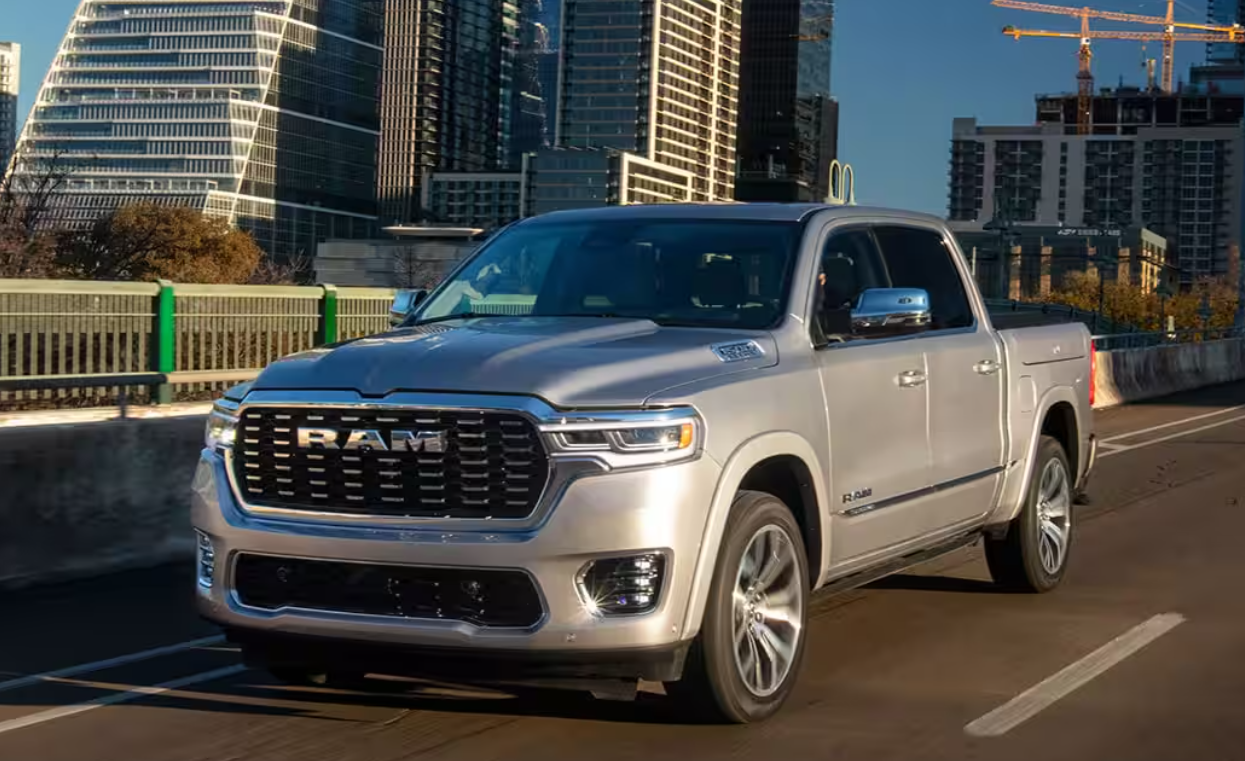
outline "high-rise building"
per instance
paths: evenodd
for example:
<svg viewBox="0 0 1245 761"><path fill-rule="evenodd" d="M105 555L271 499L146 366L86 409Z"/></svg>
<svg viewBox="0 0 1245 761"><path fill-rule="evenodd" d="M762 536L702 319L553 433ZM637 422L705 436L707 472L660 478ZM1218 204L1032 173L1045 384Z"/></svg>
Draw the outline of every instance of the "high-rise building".
<svg viewBox="0 0 1245 761"><path fill-rule="evenodd" d="M515 60L519 47L520 0L457 0L453 2L427 2L423 0L384 0L385 14L384 44L385 56L381 101L382 125L378 188L381 221L385 224L420 222L428 215L421 205L423 177L430 172L492 172L510 163L516 106L514 94Z"/></svg>
<svg viewBox="0 0 1245 761"><path fill-rule="evenodd" d="M562 0L535 0L539 3L540 9L537 19L537 31L539 43L538 66L538 74L546 117L545 132L543 138L543 147L550 147L554 144L557 114L559 113L559 81L561 38L561 20Z"/></svg>
<svg viewBox="0 0 1245 761"><path fill-rule="evenodd" d="M522 165L524 156L548 145L550 113L541 74L542 59L546 56L547 40L541 20L544 14L541 0L518 0L517 50L515 55L511 107L512 134L505 163L506 168L517 169Z"/></svg>
<svg viewBox="0 0 1245 761"><path fill-rule="evenodd" d="M831 66L833 31L833 0L744 0L740 83L737 199L743 201L808 202L825 200L830 193L831 162L837 157L838 105L831 95Z"/></svg>
<svg viewBox="0 0 1245 761"><path fill-rule="evenodd" d="M20 89L20 71L21 49L20 44L9 42L0 42L0 179L6 171L15 146L18 111L18 100Z"/></svg>
<svg viewBox="0 0 1245 761"><path fill-rule="evenodd" d="M634 154L642 163L692 176L692 201L721 201L734 199L736 136L739 80L741 0L563 0L561 30L562 41L557 145L566 148L602 148ZM670 172L651 179L655 187L666 185Z"/></svg>
<svg viewBox="0 0 1245 761"><path fill-rule="evenodd" d="M379 0L82 0L23 132L17 172L42 172L52 162L72 175L55 201L50 224L80 229L108 211L138 200L191 207L228 219L253 233L261 246L276 257L313 256L321 239L367 237L375 227L375 157L379 130L376 93L381 61Z"/></svg>
<svg viewBox="0 0 1245 761"><path fill-rule="evenodd" d="M956 119L953 126L949 218L956 231L980 231L986 222L1003 222L1016 226L1066 226L1072 228L1126 228L1140 225L1164 237L1185 284L1203 277L1228 277L1232 267L1233 251L1241 239L1240 206L1245 165L1245 145L1241 130L1242 97L1195 94L1162 94L1123 89L1100 93L1092 102L1093 123L1091 135L1076 135L1076 95L1039 96L1037 126L1011 127L978 126L975 119Z"/></svg>
<svg viewBox="0 0 1245 761"><path fill-rule="evenodd" d="M1245 0L1207 0L1208 24L1224 26L1235 24L1245 24ZM1245 65L1245 45L1230 43L1208 43L1207 48L1207 63Z"/></svg>

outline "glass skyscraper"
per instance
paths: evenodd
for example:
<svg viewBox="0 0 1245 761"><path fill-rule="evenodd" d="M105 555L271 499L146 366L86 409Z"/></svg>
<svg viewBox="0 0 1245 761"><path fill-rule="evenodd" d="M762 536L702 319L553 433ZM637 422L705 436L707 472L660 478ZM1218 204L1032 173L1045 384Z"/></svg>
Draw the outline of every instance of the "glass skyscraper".
<svg viewBox="0 0 1245 761"><path fill-rule="evenodd" d="M138 200L199 208L252 232L260 245L275 257L313 256L319 240L364 237L375 229L375 160L378 134L377 85L381 64L379 0L82 0L23 133L20 171L36 171L53 160L73 173L56 201L52 223L65 228L86 228L103 213Z"/></svg>
<svg viewBox="0 0 1245 761"><path fill-rule="evenodd" d="M432 172L490 172L512 161L511 142L515 127L515 60L519 50L520 0L385 0L385 68L381 100L382 126L379 166L379 194L381 222L386 225L420 221L427 215L421 204L423 179Z"/></svg>
<svg viewBox="0 0 1245 761"><path fill-rule="evenodd" d="M744 63L740 78L739 174L735 194L740 201L821 202L829 195L830 169L837 152L838 105L831 95L831 60L833 37L833 0L744 0L742 58Z"/></svg>

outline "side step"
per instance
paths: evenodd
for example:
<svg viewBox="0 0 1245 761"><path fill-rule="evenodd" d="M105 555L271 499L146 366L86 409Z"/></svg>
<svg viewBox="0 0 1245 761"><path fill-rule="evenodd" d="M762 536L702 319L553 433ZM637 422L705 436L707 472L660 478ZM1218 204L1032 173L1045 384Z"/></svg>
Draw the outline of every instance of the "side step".
<svg viewBox="0 0 1245 761"><path fill-rule="evenodd" d="M929 548L905 555L883 564L834 580L818 590L817 595L831 595L849 591L890 576L977 542L983 535L979 528Z"/></svg>

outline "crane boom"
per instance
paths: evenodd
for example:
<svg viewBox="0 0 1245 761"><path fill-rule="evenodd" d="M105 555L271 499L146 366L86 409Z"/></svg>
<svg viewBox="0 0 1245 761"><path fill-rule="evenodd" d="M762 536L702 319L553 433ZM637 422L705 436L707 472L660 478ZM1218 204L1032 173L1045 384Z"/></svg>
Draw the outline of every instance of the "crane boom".
<svg viewBox="0 0 1245 761"><path fill-rule="evenodd" d="M1081 19L1083 32L1088 32L1088 23L1091 18L1162 26L1164 30L1153 37L1129 36L1122 32L1096 36L1101 39L1161 40L1163 44L1162 75L1162 90L1169 93L1173 90L1174 76L1174 46L1176 41L1195 41L1240 43L1245 42L1245 27L1239 24L1225 26L1178 22L1174 18L1174 0L1168 0L1165 17L1100 10L1087 7L1078 8L1045 3L1030 2L1026 0L992 0L992 4L999 7L1077 17ZM1176 29L1187 29L1224 36L1219 37L1192 36L1187 32L1177 32ZM1077 37L1070 33L1064 35L1051 33L1027 35L1053 37ZM1082 33L1082 48L1088 45L1088 37ZM1084 66L1084 50L1081 61Z"/></svg>
<svg viewBox="0 0 1245 761"><path fill-rule="evenodd" d="M1104 39L1150 41L1162 41L1169 38L1168 34L1160 32L1091 31L1086 35L1075 32L1021 29L1009 26L1003 29L1003 33L1016 39L1024 37L1033 37L1071 39ZM1170 36L1175 41L1186 41L1215 43L1232 42L1223 36L1209 33L1175 33Z"/></svg>
<svg viewBox="0 0 1245 761"><path fill-rule="evenodd" d="M1229 26L1199 24L1173 21L1161 16L1155 16L1098 10L1090 8L1078 8L1042 3L1028 2L1024 0L992 0L993 5L1006 8L1070 16L1144 24L1170 26L1175 28L1190 29L1233 34L1245 34L1245 28L1238 24Z"/></svg>

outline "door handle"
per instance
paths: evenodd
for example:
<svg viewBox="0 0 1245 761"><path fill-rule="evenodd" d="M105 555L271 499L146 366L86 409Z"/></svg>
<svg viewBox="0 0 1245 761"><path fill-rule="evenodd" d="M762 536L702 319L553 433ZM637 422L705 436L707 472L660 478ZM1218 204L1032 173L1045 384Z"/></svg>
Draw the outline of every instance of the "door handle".
<svg viewBox="0 0 1245 761"><path fill-rule="evenodd" d="M1000 364L994 360L987 359L976 363L973 368L975 372L981 375L992 375L1000 370Z"/></svg>
<svg viewBox="0 0 1245 761"><path fill-rule="evenodd" d="M922 386L927 380L925 372L921 370L910 370L899 373L898 381L900 388L910 388Z"/></svg>

